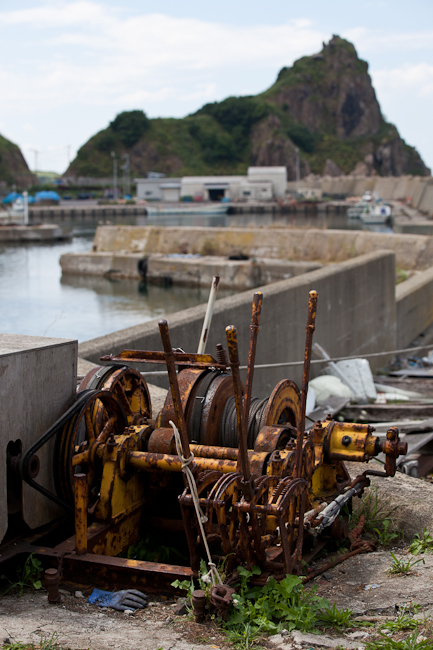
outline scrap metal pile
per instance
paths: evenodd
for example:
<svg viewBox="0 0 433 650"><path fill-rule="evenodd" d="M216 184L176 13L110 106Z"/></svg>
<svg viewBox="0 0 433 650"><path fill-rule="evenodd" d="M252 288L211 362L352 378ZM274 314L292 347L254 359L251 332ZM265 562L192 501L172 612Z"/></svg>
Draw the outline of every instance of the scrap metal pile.
<svg viewBox="0 0 433 650"><path fill-rule="evenodd" d="M172 349L166 320L159 321L163 352L127 350L101 359L111 364L92 370L81 383L76 402L50 430L22 456L20 470L24 480L75 515L75 538L58 546L58 553L73 555L76 560L97 556L101 568L138 540L143 531L162 530L166 535L184 533L188 545L192 575L198 575L201 558L215 562L226 557L228 570L241 564L261 567L263 574L280 578L289 573L300 573L302 560L313 554L320 534L342 539L347 535L347 526L341 516L342 506L369 484L368 474L395 475L397 456L407 453L395 427L389 430L385 440L374 436L370 425L343 423L327 419L305 432L305 417L311 350L318 295L312 290L309 299L303 380L301 391L292 380L280 380L267 400L252 399L254 363L263 294L254 294L246 385L241 382L236 327L226 327L228 357L222 345L218 345L216 357ZM166 364L170 386L163 410L153 415L148 387L142 375L124 363ZM53 462L57 494L50 494L36 482L32 467L37 450L52 437L57 438ZM366 462L381 452L386 455L385 472L366 471L352 482L344 462ZM155 570L179 576L178 567L155 565ZM187 466L192 474L189 484L183 477Z"/></svg>

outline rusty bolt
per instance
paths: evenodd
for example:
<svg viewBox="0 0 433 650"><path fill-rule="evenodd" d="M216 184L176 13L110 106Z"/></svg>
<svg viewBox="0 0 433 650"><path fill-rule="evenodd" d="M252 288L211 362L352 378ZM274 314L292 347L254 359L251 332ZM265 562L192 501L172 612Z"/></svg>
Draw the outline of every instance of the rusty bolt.
<svg viewBox="0 0 433 650"><path fill-rule="evenodd" d="M195 620L196 623L202 623L204 619L205 610L206 606L206 596L204 590L195 590L192 594L192 602Z"/></svg>
<svg viewBox="0 0 433 650"><path fill-rule="evenodd" d="M61 596L59 592L60 577L59 570L52 568L45 570L44 576L45 578L45 585L48 592L48 602L51 604L58 604L61 600Z"/></svg>

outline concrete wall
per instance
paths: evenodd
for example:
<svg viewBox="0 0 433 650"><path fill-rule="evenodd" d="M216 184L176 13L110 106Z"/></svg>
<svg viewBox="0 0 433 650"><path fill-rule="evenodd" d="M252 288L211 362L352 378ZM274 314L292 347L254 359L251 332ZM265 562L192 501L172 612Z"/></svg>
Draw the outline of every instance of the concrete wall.
<svg viewBox="0 0 433 650"><path fill-rule="evenodd" d="M417 274L396 287L397 341L397 349L406 347L433 322L433 267L421 273Z"/></svg>
<svg viewBox="0 0 433 650"><path fill-rule="evenodd" d="M144 256L156 252L166 254L183 252L226 256L241 252L252 257L307 261L326 263L340 262L372 251L389 250L395 253L397 267L410 270L423 270L433 265L433 237L420 235L375 233L366 231L346 231L314 229L268 228L213 228L138 226L99 226L95 235L94 244L96 252L106 252L119 254L127 252L140 253Z"/></svg>
<svg viewBox="0 0 433 650"><path fill-rule="evenodd" d="M320 264L313 262L298 262L270 259L238 261L216 256L195 257L191 258L182 255L170 257L157 254L149 255L146 259L146 271L139 272L138 262L144 258L139 254L118 255L109 253L80 253L63 255L60 261L63 274L68 275L114 276L122 278L140 279L145 276L148 282L167 283L184 286L210 287L214 275L220 276L220 287L235 290L243 290L289 278L320 268Z"/></svg>
<svg viewBox="0 0 433 650"><path fill-rule="evenodd" d="M76 389L77 363L77 341L64 339L15 335L10 334L0 334L0 481L0 542L8 527L7 502L7 488L6 449L9 442L20 440L24 452L49 428L64 411L66 403L74 396ZM22 519L32 529L47 523L64 511L27 484L23 484L22 507ZM37 453L40 460L40 471L36 481L51 491L54 491L53 469L52 465L54 438Z"/></svg>
<svg viewBox="0 0 433 650"><path fill-rule="evenodd" d="M377 193L383 200L396 200L410 198L412 207L423 211L433 217L433 177L410 176L392 177L371 177L355 176L327 177L311 177L302 179L302 185L306 187L319 188L329 194L341 194L349 196L356 196L361 195L367 190ZM289 190L296 191L296 183L292 181L287 184Z"/></svg>
<svg viewBox="0 0 433 650"><path fill-rule="evenodd" d="M264 287L264 297L256 364L303 360L308 292L315 288L319 293L315 340L325 347L331 355L351 355L395 349L396 336L395 301L395 262L393 253L380 251ZM248 291L216 302L207 351L213 353L217 342L225 343L225 327L233 323L238 329L241 365L247 363L252 292ZM83 343L79 347L79 356L97 363L102 355L119 352L125 349L161 350L158 326L156 320ZM206 307L202 305L168 316L172 345L190 351L196 351ZM253 393L258 396L267 396L280 379L289 377L300 383L302 367L274 370L256 370ZM164 386L164 381L152 378L151 382ZM141 370L155 370L155 366L141 367ZM313 366L313 374L318 372L319 366Z"/></svg>

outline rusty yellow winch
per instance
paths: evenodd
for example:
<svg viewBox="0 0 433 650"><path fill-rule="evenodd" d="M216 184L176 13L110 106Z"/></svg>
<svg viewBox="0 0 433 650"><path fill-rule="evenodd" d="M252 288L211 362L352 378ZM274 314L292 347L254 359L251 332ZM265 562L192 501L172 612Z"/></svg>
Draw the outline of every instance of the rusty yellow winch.
<svg viewBox="0 0 433 650"><path fill-rule="evenodd" d="M396 428L389 429L385 440L374 436L370 425L343 423L328 419L314 423L310 431L305 431L305 416L312 342L318 295L312 290L309 299L302 391L290 380L281 380L266 400L252 398L254 363L263 294L254 294L249 354L245 386L240 377L236 327L226 327L228 358L222 345L218 345L216 357L206 354L191 354L172 349L166 320L159 323L164 352L126 351L101 359L111 364L92 370L81 383L76 402L57 425L54 467L57 495L46 495L75 512L75 549L68 550L76 556L117 556L138 540L143 531L158 529L169 535L186 535L192 572L196 576L207 547L214 561L226 556L228 568L258 565L266 575L282 576L300 572L302 559L317 543L317 537L323 533L340 539L348 534L340 515L342 507L369 484L368 474L395 475L397 457L406 453L406 444L400 441ZM162 412L153 415L148 387L141 374L124 363L166 363L170 387ZM385 472L366 471L352 482L346 469L345 462L366 462L380 453L385 453ZM37 446L32 447L22 458L21 470L24 480L39 489L29 472L29 465ZM187 484L182 473L187 465L193 474L194 490ZM200 525L197 514L203 512Z"/></svg>

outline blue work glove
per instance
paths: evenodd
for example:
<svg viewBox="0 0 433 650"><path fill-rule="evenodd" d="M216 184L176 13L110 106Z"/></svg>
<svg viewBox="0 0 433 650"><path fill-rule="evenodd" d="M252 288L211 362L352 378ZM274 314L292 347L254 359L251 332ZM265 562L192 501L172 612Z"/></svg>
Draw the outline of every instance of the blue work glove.
<svg viewBox="0 0 433 650"><path fill-rule="evenodd" d="M120 611L141 609L147 607L147 596L141 592L135 589L123 590L115 592L110 592L101 590L95 588L87 601L92 604L96 604L101 607L109 607Z"/></svg>

